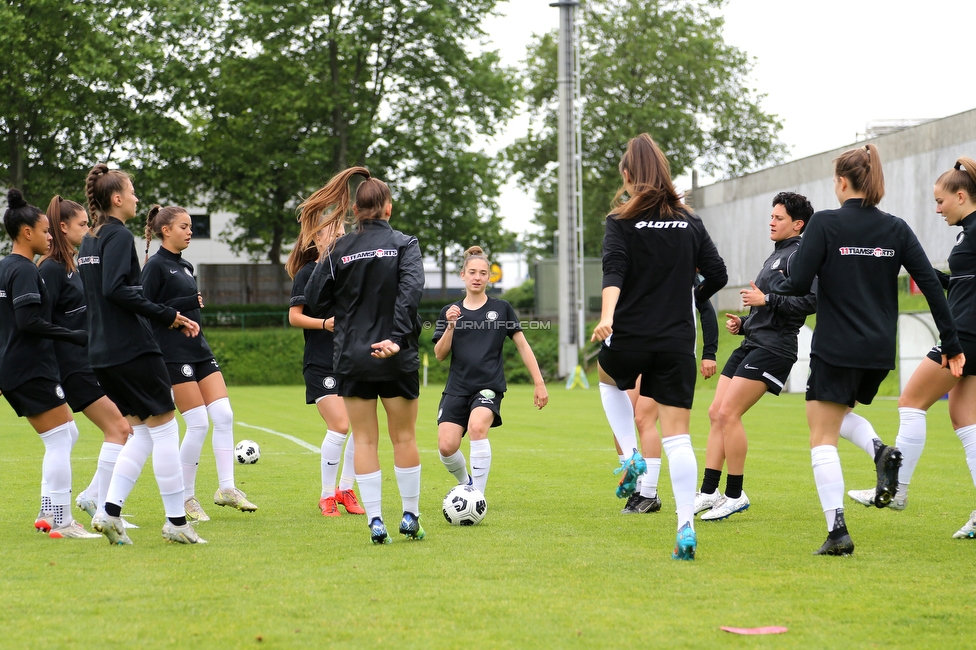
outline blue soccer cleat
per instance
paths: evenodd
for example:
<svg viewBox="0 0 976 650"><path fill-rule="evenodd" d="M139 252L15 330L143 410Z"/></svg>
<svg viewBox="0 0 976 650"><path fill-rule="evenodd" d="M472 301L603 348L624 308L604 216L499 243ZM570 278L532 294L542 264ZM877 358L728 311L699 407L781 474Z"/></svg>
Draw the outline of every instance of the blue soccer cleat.
<svg viewBox="0 0 976 650"><path fill-rule="evenodd" d="M621 461L621 467L614 470L614 474L623 474L616 489L616 496L619 498L626 498L632 495L637 489L637 479L647 471L647 463L635 448L632 455L628 460Z"/></svg>
<svg viewBox="0 0 976 650"><path fill-rule="evenodd" d="M399 533L410 539L419 540L425 538L425 532L419 522L419 516L409 512L404 512L399 528Z"/></svg>
<svg viewBox="0 0 976 650"><path fill-rule="evenodd" d="M697 543L696 534L689 523L685 523L678 531L676 541L676 545L672 554L672 559L679 560L694 560L695 556Z"/></svg>
<svg viewBox="0 0 976 650"><path fill-rule="evenodd" d="M392 543L392 540L388 534L387 529L381 518L377 517L372 519L369 525L371 537L371 542L374 544L387 544Z"/></svg>

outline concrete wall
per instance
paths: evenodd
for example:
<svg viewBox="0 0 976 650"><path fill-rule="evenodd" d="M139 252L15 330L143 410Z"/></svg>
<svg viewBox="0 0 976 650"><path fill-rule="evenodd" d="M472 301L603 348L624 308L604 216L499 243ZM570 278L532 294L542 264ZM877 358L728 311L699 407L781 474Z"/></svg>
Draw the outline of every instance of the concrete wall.
<svg viewBox="0 0 976 650"><path fill-rule="evenodd" d="M780 190L796 191L808 197L816 210L834 208L838 203L833 191L833 159L848 149L871 142L879 148L886 181L886 195L878 207L903 219L913 228L934 266L944 266L958 231L948 227L936 213L931 189L937 177L950 168L961 154L976 157L976 109L963 113L805 158L738 178L698 188L693 197L695 211L700 215L728 266L730 279L728 287L719 294L719 310L738 310L742 307L737 290L753 280L772 249L768 228L772 199Z"/></svg>

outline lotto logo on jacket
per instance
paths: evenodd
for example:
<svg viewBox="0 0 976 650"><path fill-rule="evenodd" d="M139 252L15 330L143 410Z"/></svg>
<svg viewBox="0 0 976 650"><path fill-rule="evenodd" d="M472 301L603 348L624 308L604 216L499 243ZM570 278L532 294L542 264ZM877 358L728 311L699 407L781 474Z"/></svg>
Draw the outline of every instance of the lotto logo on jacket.
<svg viewBox="0 0 976 650"><path fill-rule="evenodd" d="M397 257L399 252L395 249L375 249L377 250L363 251L353 254L341 257L342 264L344 264L363 259L368 259L376 257Z"/></svg>
<svg viewBox="0 0 976 650"><path fill-rule="evenodd" d="M671 229L680 228L688 228L688 222L679 220L671 220L669 221L642 221L638 222L633 226L637 229L649 228L662 229L673 228Z"/></svg>
<svg viewBox="0 0 976 650"><path fill-rule="evenodd" d="M852 255L856 256L887 257L894 257L895 253L894 249L855 247L839 247L840 255L845 256Z"/></svg>

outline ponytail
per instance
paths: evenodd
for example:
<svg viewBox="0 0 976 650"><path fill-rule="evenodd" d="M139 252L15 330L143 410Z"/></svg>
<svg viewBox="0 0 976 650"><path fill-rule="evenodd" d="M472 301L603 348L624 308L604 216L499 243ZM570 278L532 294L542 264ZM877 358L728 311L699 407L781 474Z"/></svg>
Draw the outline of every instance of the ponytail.
<svg viewBox="0 0 976 650"><path fill-rule="evenodd" d="M854 191L864 195L863 204L866 208L876 206L883 198L885 190L881 159L877 149L874 144L868 144L863 147L850 150L840 155L835 161L835 176L846 178Z"/></svg>
<svg viewBox="0 0 976 650"><path fill-rule="evenodd" d="M34 228L43 212L27 202L20 190L12 187L7 193L7 208L4 214L4 226L11 239L16 241L24 226Z"/></svg>
<svg viewBox="0 0 976 650"><path fill-rule="evenodd" d="M157 204L151 207L147 215L146 224L144 231L144 236L146 244L145 252L146 254L144 264L149 258L149 251L151 242L154 235L162 237L162 228L171 225L179 215L188 213L185 209L179 206L170 206L162 207Z"/></svg>
<svg viewBox="0 0 976 650"><path fill-rule="evenodd" d="M686 211L672 182L669 164L664 154L648 133L644 133L630 140L618 166L621 176L626 171L630 179L631 195L624 199L626 188L622 187L618 190L611 204L611 214L615 214L617 219L631 219L643 214L652 213L664 219L684 219Z"/></svg>
<svg viewBox="0 0 976 650"><path fill-rule="evenodd" d="M106 164L98 163L90 170L86 179L86 185L85 189L89 213L94 220L92 234L97 237L99 229L106 223L111 205L111 198L114 194L123 192L127 180L131 182L129 175L119 170L110 170Z"/></svg>
<svg viewBox="0 0 976 650"><path fill-rule="evenodd" d="M967 193L971 201L976 201L976 161L968 157L960 157L955 164L953 169L944 173L937 179L936 184L948 193L955 193L961 190Z"/></svg>
<svg viewBox="0 0 976 650"><path fill-rule="evenodd" d="M491 264L487 256L481 247L476 245L468 248L464 253L462 268L462 273L466 270L468 262L471 260L484 260L490 269Z"/></svg>
<svg viewBox="0 0 976 650"><path fill-rule="evenodd" d="M84 207L73 201L63 199L60 195L56 195L50 202L46 211L49 223L52 240L49 250L38 262L38 266L47 259L51 259L62 265L68 273L72 273L76 270L75 257L75 248L67 239L61 228L61 223L74 218L79 213L84 214Z"/></svg>

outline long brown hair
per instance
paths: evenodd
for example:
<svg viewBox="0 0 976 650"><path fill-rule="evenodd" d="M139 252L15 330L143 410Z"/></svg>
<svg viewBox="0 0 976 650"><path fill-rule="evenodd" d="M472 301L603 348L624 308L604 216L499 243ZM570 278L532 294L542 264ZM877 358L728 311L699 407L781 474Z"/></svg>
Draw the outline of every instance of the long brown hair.
<svg viewBox="0 0 976 650"><path fill-rule="evenodd" d="M961 190L966 192L969 196L971 201L976 201L976 161L968 157L960 157L955 164L953 169L945 172L937 179L936 184L945 191L951 193L957 192Z"/></svg>
<svg viewBox="0 0 976 650"><path fill-rule="evenodd" d="M352 220L353 225L368 219L382 218L384 206L393 201L389 187L382 180L372 177L366 167L352 167L334 176L328 184L311 195L299 207L300 235L295 247L304 250L314 245L314 235L323 228L338 233L346 219L351 206L355 205L356 213ZM358 186L352 198L349 185L354 176L366 177Z"/></svg>
<svg viewBox="0 0 976 650"><path fill-rule="evenodd" d="M188 214L186 210L179 206L170 206L162 207L158 204L152 206L147 215L146 225L144 229L144 235L146 243L146 261L148 261L151 241L153 236L162 236L162 227L167 226L171 226L175 219L182 214Z"/></svg>
<svg viewBox="0 0 976 650"><path fill-rule="evenodd" d="M313 230L311 241L308 245L302 246L303 237L301 234L290 252L284 268L292 280L297 274L308 262L317 260L319 256L319 252L314 240L316 234L323 229Z"/></svg>
<svg viewBox="0 0 976 650"><path fill-rule="evenodd" d="M482 260L486 262L490 271L491 264L487 255L480 246L475 245L468 248L464 253L462 268L462 273L465 271L469 261L474 260Z"/></svg>
<svg viewBox="0 0 976 650"><path fill-rule="evenodd" d="M50 232L52 239L51 245L47 253L38 260L38 265L47 259L52 259L62 265L68 273L73 273L76 268L75 257L76 251L74 247L67 239L61 228L61 223L75 218L79 213L85 214L84 207L73 201L63 199L60 195L56 195L50 202L45 213L49 220Z"/></svg>
<svg viewBox="0 0 976 650"><path fill-rule="evenodd" d="M687 213L672 182L669 164L663 153L648 133L643 133L628 142L627 148L618 165L621 176L626 171L629 176L632 192L628 192L624 186L617 191L611 205L611 214L615 214L617 219L630 219L649 212L654 213L665 219L683 219ZM628 199L623 198L624 194L629 194Z"/></svg>
<svg viewBox="0 0 976 650"><path fill-rule="evenodd" d="M835 176L846 178L854 191L864 194L862 205L866 207L876 206L884 196L885 188L881 159L877 149L872 143L861 147L847 151L834 160L835 166Z"/></svg>
<svg viewBox="0 0 976 650"><path fill-rule="evenodd" d="M93 236L97 236L98 232L108 219L107 211L111 208L111 197L117 193L121 193L124 189L126 180L131 182L131 177L126 173L120 170L110 170L106 164L98 163L90 171L86 179L86 195L90 217L94 219L92 230Z"/></svg>

